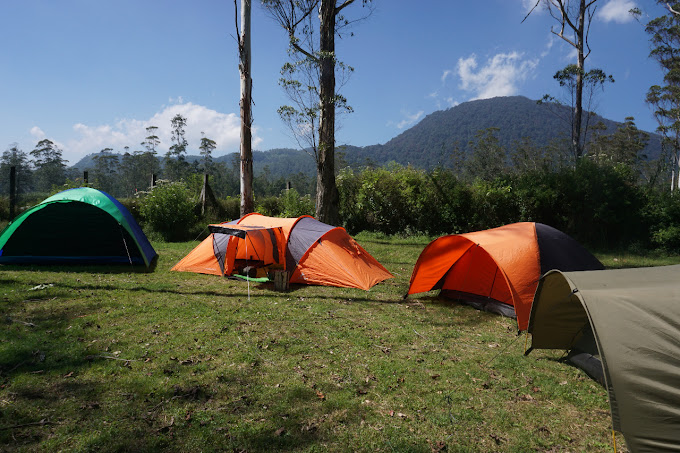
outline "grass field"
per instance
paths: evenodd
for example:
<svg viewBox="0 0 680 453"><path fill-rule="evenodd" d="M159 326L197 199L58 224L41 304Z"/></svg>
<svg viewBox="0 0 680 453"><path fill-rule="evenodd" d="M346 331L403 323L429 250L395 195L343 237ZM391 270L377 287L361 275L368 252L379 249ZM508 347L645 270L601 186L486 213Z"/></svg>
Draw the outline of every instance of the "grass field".
<svg viewBox="0 0 680 453"><path fill-rule="evenodd" d="M428 238L397 239L361 234L356 239L396 276L367 292L340 288L295 286L287 293L275 292L271 284L253 284L191 273L171 273L168 269L192 248L193 243L155 243L160 258L155 273L112 272L101 268L2 268L0 279L0 451L228 451L241 452L290 451L394 451L401 452L516 451L612 451L611 424L606 391L578 370L560 362L561 351L536 351L524 358L525 336L517 336L516 321L437 299L434 293L403 299L412 269ZM638 265L640 258L610 254L602 257L609 266ZM675 258L651 257L648 265L678 262ZM619 451L626 451L622 435L617 436Z"/></svg>

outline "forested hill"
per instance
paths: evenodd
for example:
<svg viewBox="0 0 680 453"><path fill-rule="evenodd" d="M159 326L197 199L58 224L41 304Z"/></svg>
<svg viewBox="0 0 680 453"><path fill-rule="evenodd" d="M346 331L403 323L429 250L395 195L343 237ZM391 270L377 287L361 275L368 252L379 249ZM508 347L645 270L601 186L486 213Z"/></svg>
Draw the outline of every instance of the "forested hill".
<svg viewBox="0 0 680 453"><path fill-rule="evenodd" d="M470 147L469 142L473 141L478 131L493 127L498 128L497 136L502 147L510 151L515 143L526 137L530 138L534 145L542 147L559 138L565 139L569 137L570 126L565 120L569 115L569 107L552 104L540 104L523 96L511 96L465 102L449 109L435 112L427 116L416 125L400 134L383 145L375 145L361 148L352 147L347 150L347 159L350 164L359 164L371 161L379 164L391 161L423 168L432 168L438 165L450 166L451 162L450 156L456 147L467 153ZM651 157L659 156L660 148L660 136L650 133L650 140L646 154ZM615 131L619 123L594 115L590 120L591 127L601 121L607 126L607 134Z"/></svg>
<svg viewBox="0 0 680 453"><path fill-rule="evenodd" d="M451 156L457 146L462 151L467 152L478 131L493 127L498 128L497 136L501 145L510 151L515 143L528 136L535 146L544 146L556 139L569 137L569 126L565 119L569 114L569 108L552 104L540 104L523 96L511 96L465 102L449 109L435 112L427 116L417 124L384 144L361 147L347 145L338 147L338 152L342 165L362 166L368 163L379 165L392 161L421 168L430 169L438 165L448 166L452 165ZM301 172L312 176L316 170L313 158L303 151L290 149L274 149L276 150L254 152L254 168L257 175L267 171L272 177L284 177ZM650 140L646 154L651 157L659 156L660 148L660 136L650 133ZM607 126L607 133L614 133L619 123L594 115L590 121L591 126L601 121ZM80 170L93 169L94 163L90 154L73 166ZM233 153L214 159L231 165L238 156ZM201 158L198 156L187 156L190 163Z"/></svg>

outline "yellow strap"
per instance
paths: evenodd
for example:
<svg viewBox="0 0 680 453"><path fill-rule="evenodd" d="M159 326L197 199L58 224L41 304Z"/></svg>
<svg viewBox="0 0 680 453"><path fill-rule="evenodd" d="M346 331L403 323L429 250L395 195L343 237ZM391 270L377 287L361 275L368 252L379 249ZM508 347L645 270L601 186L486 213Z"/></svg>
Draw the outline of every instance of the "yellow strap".
<svg viewBox="0 0 680 453"><path fill-rule="evenodd" d="M616 431L612 430L612 434L613 442L614 451L615 453L617 452L616 441L615 432Z"/></svg>

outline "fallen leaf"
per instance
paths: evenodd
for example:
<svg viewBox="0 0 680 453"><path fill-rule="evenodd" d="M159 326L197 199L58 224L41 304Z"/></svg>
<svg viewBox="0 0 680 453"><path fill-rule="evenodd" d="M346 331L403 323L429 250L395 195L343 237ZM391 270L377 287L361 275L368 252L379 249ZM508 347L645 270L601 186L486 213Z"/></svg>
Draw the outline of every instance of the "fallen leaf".
<svg viewBox="0 0 680 453"><path fill-rule="evenodd" d="M285 434L285 428L281 427L275 431L275 435L277 436L281 436Z"/></svg>
<svg viewBox="0 0 680 453"><path fill-rule="evenodd" d="M324 400L325 400L325 396L321 391L317 391L316 394L319 399Z"/></svg>

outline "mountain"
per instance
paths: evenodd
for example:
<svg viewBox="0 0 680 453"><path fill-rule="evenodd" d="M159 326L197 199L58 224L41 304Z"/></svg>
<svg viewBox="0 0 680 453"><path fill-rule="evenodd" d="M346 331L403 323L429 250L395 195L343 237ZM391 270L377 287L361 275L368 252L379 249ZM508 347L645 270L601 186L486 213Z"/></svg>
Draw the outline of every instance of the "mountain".
<svg viewBox="0 0 680 453"><path fill-rule="evenodd" d="M457 146L464 153L470 151L470 143L478 131L492 127L500 128L497 135L502 146L509 150L513 149L513 144L528 136L536 146L547 146L552 140L569 138L569 124L563 119L569 116L569 107L552 104L540 104L523 96L510 96L465 102L449 109L434 112L422 119L419 123L383 144L360 147L348 145L337 147L338 155L345 164L357 167L370 163L381 165L391 161L426 169L430 169L438 165L451 166L450 157ZM259 174L267 170L272 177L284 177L302 172L307 175L315 175L315 160L305 151L291 149L275 149L267 151L253 151L255 173ZM661 148L659 135L651 133L646 153L651 158L658 156ZM613 133L620 123L593 114L590 120L591 127L601 121L607 128L606 133ZM95 166L91 154L72 166L80 171L91 169ZM239 156L235 153L214 158L218 162L225 162L230 166ZM186 157L191 163L201 157L193 155Z"/></svg>
<svg viewBox="0 0 680 453"><path fill-rule="evenodd" d="M492 127L500 128L496 134L502 146L509 150L513 148L513 144L526 137L530 138L535 145L542 147L557 139L568 139L570 135L570 125L563 119L569 117L570 111L569 107L552 104L540 104L523 96L512 96L470 101L442 111L435 112L422 119L419 123L382 145L374 145L361 148L357 147L349 147L347 151L347 161L355 166L370 161L380 164L391 161L428 169L440 165L448 166L450 161L449 157L457 146L463 152L470 151L470 143L478 131ZM649 157L658 157L661 148L659 135L650 133L650 139L646 152ZM613 133L620 123L606 119L598 115L593 115L590 119L590 127L602 121L607 128L606 133Z"/></svg>

